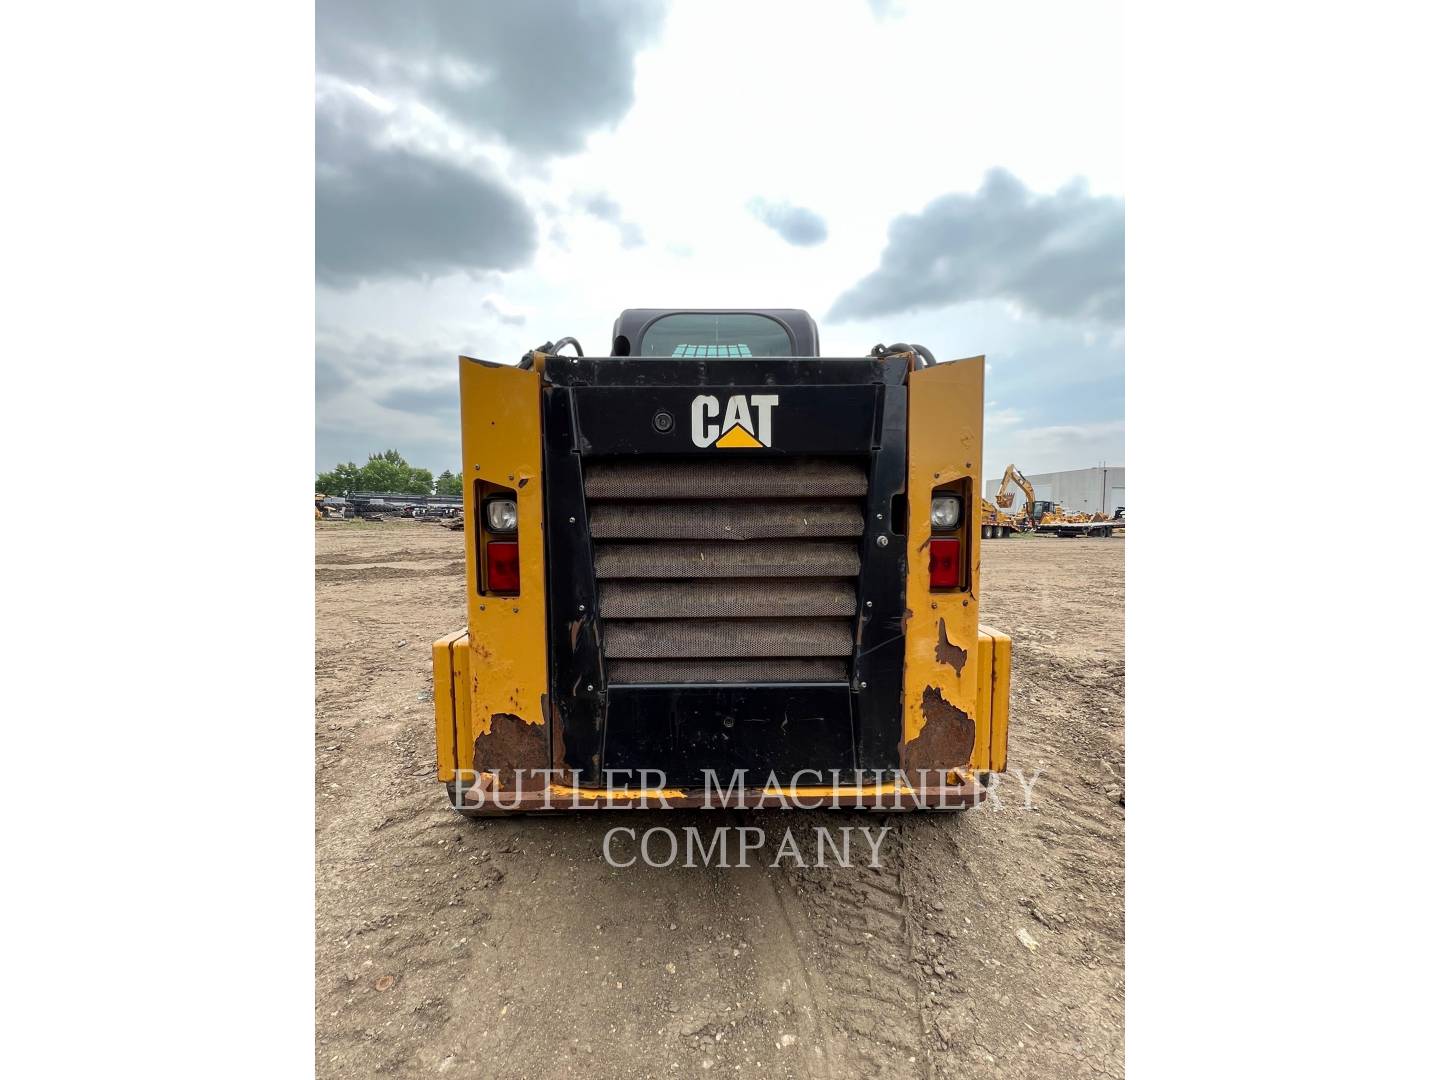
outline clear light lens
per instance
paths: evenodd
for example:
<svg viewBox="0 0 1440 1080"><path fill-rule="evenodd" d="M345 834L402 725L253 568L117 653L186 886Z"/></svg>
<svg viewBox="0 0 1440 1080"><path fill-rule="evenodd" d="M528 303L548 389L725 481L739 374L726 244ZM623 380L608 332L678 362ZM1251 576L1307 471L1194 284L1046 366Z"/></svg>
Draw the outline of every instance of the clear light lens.
<svg viewBox="0 0 1440 1080"><path fill-rule="evenodd" d="M515 531L517 526L517 514L515 501L507 499L492 499L486 503L487 524L491 532L498 533L511 533Z"/></svg>
<svg viewBox="0 0 1440 1080"><path fill-rule="evenodd" d="M960 505L959 497L951 496L937 496L932 499L931 514L931 520L932 528L946 530L954 528L959 521Z"/></svg>

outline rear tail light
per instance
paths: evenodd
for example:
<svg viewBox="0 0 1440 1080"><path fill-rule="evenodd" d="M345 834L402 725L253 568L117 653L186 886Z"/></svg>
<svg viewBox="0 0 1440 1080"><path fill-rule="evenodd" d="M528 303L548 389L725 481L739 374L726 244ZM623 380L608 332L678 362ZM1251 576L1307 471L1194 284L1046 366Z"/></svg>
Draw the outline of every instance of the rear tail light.
<svg viewBox="0 0 1440 1080"><path fill-rule="evenodd" d="M518 543L489 541L485 546L486 558L486 592L518 594L520 590Z"/></svg>
<svg viewBox="0 0 1440 1080"><path fill-rule="evenodd" d="M932 538L929 545L929 571L931 588L957 588L960 581L960 541L956 538Z"/></svg>

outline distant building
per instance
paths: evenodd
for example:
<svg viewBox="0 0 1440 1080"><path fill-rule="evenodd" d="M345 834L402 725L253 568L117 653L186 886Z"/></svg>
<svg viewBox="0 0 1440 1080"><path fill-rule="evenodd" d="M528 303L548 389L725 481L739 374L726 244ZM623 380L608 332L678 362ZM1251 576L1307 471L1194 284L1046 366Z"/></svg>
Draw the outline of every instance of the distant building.
<svg viewBox="0 0 1440 1080"><path fill-rule="evenodd" d="M1041 474L1024 473L1034 489L1036 500L1049 500L1073 512L1114 514L1115 508L1125 506L1125 470L1123 466L1113 467L1102 466L1091 468ZM985 481L985 497L993 503L1000 483L999 479ZM1009 508L1012 513L1021 510L1024 496L1021 492Z"/></svg>

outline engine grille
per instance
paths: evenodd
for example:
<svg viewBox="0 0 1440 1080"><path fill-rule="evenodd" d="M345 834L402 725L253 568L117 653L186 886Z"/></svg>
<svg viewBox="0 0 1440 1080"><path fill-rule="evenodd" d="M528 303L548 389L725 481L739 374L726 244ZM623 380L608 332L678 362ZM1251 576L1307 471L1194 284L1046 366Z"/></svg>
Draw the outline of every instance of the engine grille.
<svg viewBox="0 0 1440 1080"><path fill-rule="evenodd" d="M733 459L707 461L603 461L590 464L584 482L593 547L603 654L610 684L844 681L852 657L867 477L865 463L857 459Z"/></svg>

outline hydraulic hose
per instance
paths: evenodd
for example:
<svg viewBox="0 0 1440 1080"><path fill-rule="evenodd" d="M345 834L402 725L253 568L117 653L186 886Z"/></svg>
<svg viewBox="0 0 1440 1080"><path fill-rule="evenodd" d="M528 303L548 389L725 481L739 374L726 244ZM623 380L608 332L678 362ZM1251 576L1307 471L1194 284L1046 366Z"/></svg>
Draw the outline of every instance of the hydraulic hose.
<svg viewBox="0 0 1440 1080"><path fill-rule="evenodd" d="M565 345L574 345L577 356L584 357L583 349L575 338L567 336L556 342L547 342L523 354L518 366L520 369L527 370L533 369L535 353L541 353L547 355L557 355Z"/></svg>
<svg viewBox="0 0 1440 1080"><path fill-rule="evenodd" d="M930 350L924 346L912 345L901 341L888 346L877 344L872 350L871 355L877 357L905 353L911 353L917 357L919 367L934 366L936 362Z"/></svg>

